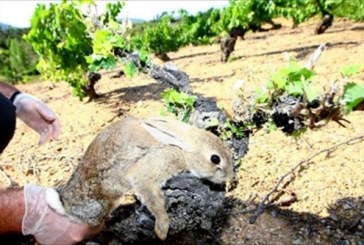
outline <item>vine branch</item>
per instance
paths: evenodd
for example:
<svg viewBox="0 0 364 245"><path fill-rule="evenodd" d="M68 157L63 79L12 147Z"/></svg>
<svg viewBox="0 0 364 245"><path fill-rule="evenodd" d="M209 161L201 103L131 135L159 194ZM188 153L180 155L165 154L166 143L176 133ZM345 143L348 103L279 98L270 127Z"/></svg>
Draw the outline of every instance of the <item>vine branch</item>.
<svg viewBox="0 0 364 245"><path fill-rule="evenodd" d="M258 217L263 213L266 208L274 205L272 201L268 201L271 196L271 195L278 192L278 189L284 180L289 176L293 174L300 167L305 163L309 162L316 157L324 153L326 153L326 158L329 158L333 152L337 150L340 147L344 145L353 145L364 141L364 135L361 135L335 145L328 148L323 149L319 151L307 158L299 162L292 168L287 173L280 177L275 185L263 198L258 204L253 215L249 219L249 223L251 224L255 223Z"/></svg>

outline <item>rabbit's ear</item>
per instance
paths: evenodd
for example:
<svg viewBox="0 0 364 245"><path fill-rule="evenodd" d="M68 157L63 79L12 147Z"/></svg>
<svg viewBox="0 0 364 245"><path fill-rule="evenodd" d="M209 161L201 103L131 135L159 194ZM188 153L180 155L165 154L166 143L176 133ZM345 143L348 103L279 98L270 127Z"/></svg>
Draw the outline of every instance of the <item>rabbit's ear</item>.
<svg viewBox="0 0 364 245"><path fill-rule="evenodd" d="M159 141L165 144L168 144L180 147L182 149L189 152L192 152L194 148L190 141L188 140L187 136L187 132L191 127L191 126L181 122L174 120L163 118L152 118L146 119L141 121L141 125L146 129L148 133L154 137Z"/></svg>

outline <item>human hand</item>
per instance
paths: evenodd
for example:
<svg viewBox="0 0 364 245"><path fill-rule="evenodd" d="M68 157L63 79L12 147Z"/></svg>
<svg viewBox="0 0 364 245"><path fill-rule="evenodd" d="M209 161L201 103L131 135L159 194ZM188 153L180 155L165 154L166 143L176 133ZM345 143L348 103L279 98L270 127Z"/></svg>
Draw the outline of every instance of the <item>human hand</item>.
<svg viewBox="0 0 364 245"><path fill-rule="evenodd" d="M73 244L82 240L88 235L92 233L93 231L90 226L70 219L69 217L59 214L50 207L47 201L46 193L49 188L46 188L39 186L28 184L24 186L25 212L22 224L22 231L24 235L33 235L39 244Z"/></svg>
<svg viewBox="0 0 364 245"><path fill-rule="evenodd" d="M24 93L20 93L14 99L13 103L16 108L16 115L25 123L31 128L37 132L40 136L39 145L43 144L52 138L57 138L60 132L60 124L59 120L55 114L45 103L38 99L28 94Z"/></svg>

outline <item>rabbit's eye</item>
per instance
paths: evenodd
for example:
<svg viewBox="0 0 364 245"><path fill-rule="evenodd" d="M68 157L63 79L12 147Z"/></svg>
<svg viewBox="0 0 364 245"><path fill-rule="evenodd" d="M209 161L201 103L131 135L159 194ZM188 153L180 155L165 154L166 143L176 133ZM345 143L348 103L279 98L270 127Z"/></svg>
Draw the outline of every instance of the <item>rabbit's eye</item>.
<svg viewBox="0 0 364 245"><path fill-rule="evenodd" d="M215 164L219 164L221 161L220 157L217 155L212 155L211 158L211 162Z"/></svg>

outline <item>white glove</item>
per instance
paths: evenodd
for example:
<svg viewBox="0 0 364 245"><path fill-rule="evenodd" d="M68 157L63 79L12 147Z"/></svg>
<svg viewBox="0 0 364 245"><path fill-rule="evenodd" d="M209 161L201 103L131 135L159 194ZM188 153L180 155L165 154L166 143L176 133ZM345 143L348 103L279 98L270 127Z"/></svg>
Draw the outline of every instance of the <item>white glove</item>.
<svg viewBox="0 0 364 245"><path fill-rule="evenodd" d="M60 132L60 124L59 120L55 114L45 103L38 99L28 94L24 93L20 93L14 98L13 104L16 108L16 115L25 123L31 128L37 132L40 136L39 145L43 144L52 138L57 138Z"/></svg>
<svg viewBox="0 0 364 245"><path fill-rule="evenodd" d="M49 188L28 184L24 186L25 213L22 224L22 231L23 235L33 235L39 244L73 244L82 240L91 233L91 228L86 224L76 222L63 215L61 215L54 211L48 204L46 200L46 193Z"/></svg>

